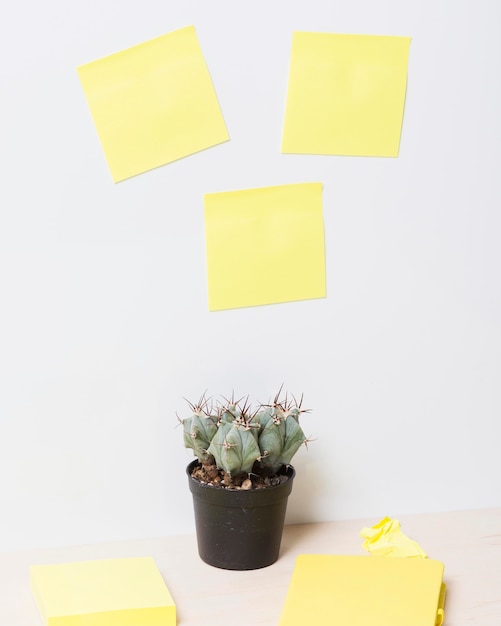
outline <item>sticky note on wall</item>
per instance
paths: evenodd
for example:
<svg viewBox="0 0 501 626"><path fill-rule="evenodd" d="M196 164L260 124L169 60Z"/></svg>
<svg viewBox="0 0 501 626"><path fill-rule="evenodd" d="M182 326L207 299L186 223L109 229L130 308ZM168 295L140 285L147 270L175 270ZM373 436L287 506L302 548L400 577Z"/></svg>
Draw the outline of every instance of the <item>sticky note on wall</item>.
<svg viewBox="0 0 501 626"><path fill-rule="evenodd" d="M117 182L221 143L227 141L229 137L214 87L194 27L189 26L81 66L77 70L113 179Z"/></svg>
<svg viewBox="0 0 501 626"><path fill-rule="evenodd" d="M261 188L206 194L204 198L209 305L211 311L325 297L325 251L322 206L322 183L300 183Z"/></svg>
<svg viewBox="0 0 501 626"><path fill-rule="evenodd" d="M309 32L294 32L292 41L287 98L282 139L282 153L398 157L405 102L410 38L393 36L351 35Z"/></svg>
<svg viewBox="0 0 501 626"><path fill-rule="evenodd" d="M153 559L149 557L112 559L48 565L35 565L30 568L30 577L31 589L41 616L45 626L128 626L176 626L176 608L173 600Z"/></svg>

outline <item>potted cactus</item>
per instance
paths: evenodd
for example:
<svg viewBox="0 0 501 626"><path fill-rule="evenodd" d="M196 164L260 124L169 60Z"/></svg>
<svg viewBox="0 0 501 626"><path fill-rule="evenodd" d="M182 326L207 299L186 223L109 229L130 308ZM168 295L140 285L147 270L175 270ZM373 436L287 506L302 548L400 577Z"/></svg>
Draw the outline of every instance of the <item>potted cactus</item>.
<svg viewBox="0 0 501 626"><path fill-rule="evenodd" d="M282 399L280 390L271 403L252 407L247 399L214 401L203 395L197 403L188 402L191 412L190 416L181 420L185 447L192 449L196 458L187 467L188 480L193 499L199 556L208 564L225 569L243 570L256 569L270 565L278 559L288 497L291 493L295 472L291 460L300 447L308 443L299 422L302 409L302 397L299 402L286 396Z"/></svg>

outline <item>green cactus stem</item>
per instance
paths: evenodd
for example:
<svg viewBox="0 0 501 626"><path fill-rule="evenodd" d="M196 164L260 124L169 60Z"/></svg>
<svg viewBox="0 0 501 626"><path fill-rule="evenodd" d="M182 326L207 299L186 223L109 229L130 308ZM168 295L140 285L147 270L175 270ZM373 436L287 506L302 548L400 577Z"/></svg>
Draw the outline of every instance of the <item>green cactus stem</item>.
<svg viewBox="0 0 501 626"><path fill-rule="evenodd" d="M298 421L298 413L285 410L280 407L272 408L272 417L267 422L259 435L258 440L261 453L260 464L270 472L275 473L284 465L289 465L292 459L301 446L305 443L307 439Z"/></svg>
<svg viewBox="0 0 501 626"><path fill-rule="evenodd" d="M216 434L213 438L207 452L213 455L217 466L230 476L237 476L243 474L250 474L256 461L260 458L261 452L251 427L247 427L236 423L231 424L223 423L219 428Z"/></svg>
<svg viewBox="0 0 501 626"><path fill-rule="evenodd" d="M287 398L280 400L281 388L271 404L258 406L257 410L252 410L247 398L236 401L233 397L223 403L212 403L203 395L197 404L188 403L192 410L192 415L182 420L185 447L192 449L202 466L210 469L211 478L218 470L223 474L222 483L228 486L242 484L236 480L243 477L268 476L278 473L283 466L290 465L292 459L301 446L308 441L299 423L300 414L306 411L301 408L302 400L298 403Z"/></svg>

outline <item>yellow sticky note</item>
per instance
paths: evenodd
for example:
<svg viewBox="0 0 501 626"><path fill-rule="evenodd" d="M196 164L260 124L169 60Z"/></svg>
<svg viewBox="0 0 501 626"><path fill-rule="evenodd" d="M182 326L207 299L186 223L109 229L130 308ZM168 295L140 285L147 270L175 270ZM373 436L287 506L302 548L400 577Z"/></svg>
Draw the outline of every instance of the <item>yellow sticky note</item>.
<svg viewBox="0 0 501 626"><path fill-rule="evenodd" d="M110 559L46 565L35 565L30 568L30 580L32 593L45 626L128 626L176 626L176 608L173 600L153 559L149 557Z"/></svg>
<svg viewBox="0 0 501 626"><path fill-rule="evenodd" d="M322 210L322 183L299 183L227 192L205 194L204 200L208 278L209 310L218 310L326 297L325 272L324 234Z"/></svg>
<svg viewBox="0 0 501 626"><path fill-rule="evenodd" d="M229 137L214 87L194 27L189 26L76 68L114 181L117 182L226 141Z"/></svg>
<svg viewBox="0 0 501 626"><path fill-rule="evenodd" d="M411 39L407 37L339 34L308 32L294 32L290 61L288 89L282 139L282 153L288 153L394 157L398 156L406 93L408 58Z"/></svg>
<svg viewBox="0 0 501 626"><path fill-rule="evenodd" d="M278 626L303 626L310 623L320 626L435 626L442 624L444 613L445 587L443 583L444 566L442 562L429 559L389 559L366 556L315 554L304 554L297 557Z"/></svg>
<svg viewBox="0 0 501 626"><path fill-rule="evenodd" d="M380 556L403 557L411 557L426 558L427 555L417 542L409 538L401 529L400 521L386 517L377 524L369 528L363 528L360 533L361 537L365 539L363 546L366 550L375 555Z"/></svg>

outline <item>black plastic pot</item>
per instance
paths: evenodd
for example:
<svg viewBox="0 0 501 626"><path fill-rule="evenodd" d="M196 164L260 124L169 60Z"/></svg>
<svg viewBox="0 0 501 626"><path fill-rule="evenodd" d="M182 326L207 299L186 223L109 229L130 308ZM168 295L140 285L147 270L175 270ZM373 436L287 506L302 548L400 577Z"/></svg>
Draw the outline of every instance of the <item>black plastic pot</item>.
<svg viewBox="0 0 501 626"><path fill-rule="evenodd" d="M292 489L295 470L291 465L284 469L284 473L288 476L288 480L278 485L258 490L231 490L202 483L191 477L191 472L199 461L195 460L186 467L193 499L195 520L199 555L204 562L219 568L234 570L249 570L261 568L271 565L278 559L288 499Z"/></svg>

